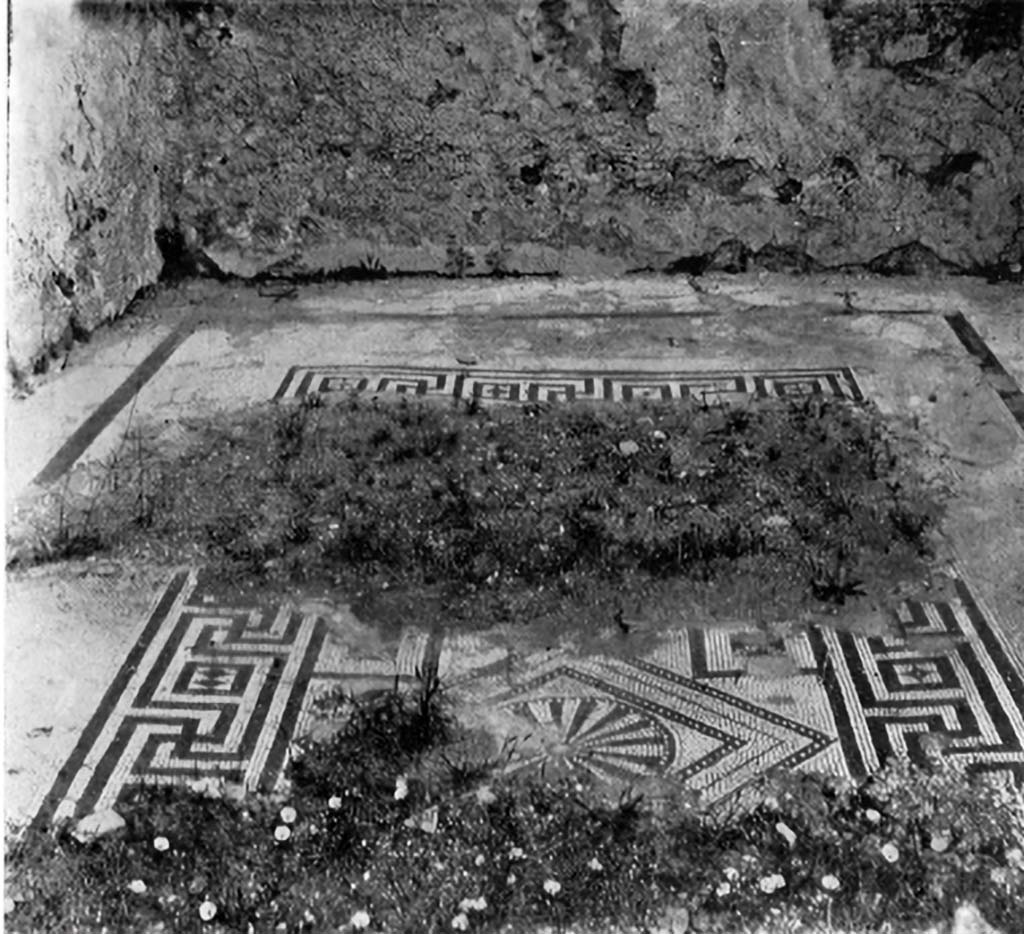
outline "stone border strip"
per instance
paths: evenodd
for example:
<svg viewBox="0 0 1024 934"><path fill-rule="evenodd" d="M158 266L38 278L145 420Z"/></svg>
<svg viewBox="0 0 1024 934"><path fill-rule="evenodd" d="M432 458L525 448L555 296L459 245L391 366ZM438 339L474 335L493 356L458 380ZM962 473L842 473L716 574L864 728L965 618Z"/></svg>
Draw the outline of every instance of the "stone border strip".
<svg viewBox="0 0 1024 934"><path fill-rule="evenodd" d="M945 316L945 320L968 352L976 358L988 384L993 388L1019 426L1024 430L1024 393L978 332L960 311L954 314Z"/></svg>
<svg viewBox="0 0 1024 934"><path fill-rule="evenodd" d="M72 434L33 480L34 484L42 486L50 485L62 477L85 452L102 432L193 332L195 326L187 320L175 327L131 373Z"/></svg>

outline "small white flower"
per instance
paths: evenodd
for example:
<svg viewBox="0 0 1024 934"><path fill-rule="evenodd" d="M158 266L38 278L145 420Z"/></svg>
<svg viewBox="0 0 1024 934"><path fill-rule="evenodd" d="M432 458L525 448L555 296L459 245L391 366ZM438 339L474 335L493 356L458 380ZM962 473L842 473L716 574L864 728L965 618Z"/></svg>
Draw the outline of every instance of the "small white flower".
<svg viewBox="0 0 1024 934"><path fill-rule="evenodd" d="M865 818L870 822L876 824L880 822L882 816L880 812L873 808L869 808L864 811Z"/></svg>
<svg viewBox="0 0 1024 934"><path fill-rule="evenodd" d="M215 904L207 898L200 905L198 911L200 918L205 922L212 920L215 916L217 912L217 908Z"/></svg>
<svg viewBox="0 0 1024 934"><path fill-rule="evenodd" d="M990 877L992 882L996 885L1001 886L1006 885L1009 880L1009 874L1006 868L1002 867L996 867L991 870Z"/></svg>
<svg viewBox="0 0 1024 934"><path fill-rule="evenodd" d="M280 810L279 816L283 823L287 824L291 824L295 822L297 818L297 813L294 807L286 806Z"/></svg>
<svg viewBox="0 0 1024 934"><path fill-rule="evenodd" d="M486 860L483 854L479 854L474 861L475 866L481 867L485 864Z"/></svg>
<svg viewBox="0 0 1024 934"><path fill-rule="evenodd" d="M721 881L716 888L715 893L719 898L724 897L731 893L732 887L728 881Z"/></svg>
<svg viewBox="0 0 1024 934"><path fill-rule="evenodd" d="M461 912L451 920L451 927L456 930L464 931L468 929L469 925L469 921L468 917L465 913Z"/></svg>
<svg viewBox="0 0 1024 934"><path fill-rule="evenodd" d="M525 853L519 846L515 846L510 849L509 855L510 859L515 860L519 860L525 858Z"/></svg>
<svg viewBox="0 0 1024 934"><path fill-rule="evenodd" d="M510 886L514 885L517 880L517 876L513 873L509 873L506 880L506 884Z"/></svg>
<svg viewBox="0 0 1024 934"><path fill-rule="evenodd" d="M786 824L780 821L775 826L776 831L786 840L790 847L794 846L797 838L795 832Z"/></svg>
<svg viewBox="0 0 1024 934"><path fill-rule="evenodd" d="M484 805L494 803L497 799L497 797L489 786L482 786L476 790L476 799L479 804Z"/></svg>
<svg viewBox="0 0 1024 934"><path fill-rule="evenodd" d="M370 915L364 910L357 910L352 916L350 920L350 925L355 929L359 930L367 928L370 923Z"/></svg>
<svg viewBox="0 0 1024 934"><path fill-rule="evenodd" d="M603 865L596 856L589 861L587 865L592 871L599 872L603 870Z"/></svg>
<svg viewBox="0 0 1024 934"><path fill-rule="evenodd" d="M1010 848L1006 853L1006 860L1009 865L1017 869L1024 869L1024 850L1018 847Z"/></svg>
<svg viewBox="0 0 1024 934"><path fill-rule="evenodd" d="M170 846L169 840L164 836L156 836L153 841L153 845L156 850L160 852L164 852L168 850Z"/></svg>
<svg viewBox="0 0 1024 934"><path fill-rule="evenodd" d="M406 776L399 776L396 780L394 795L394 800L399 801L405 799L408 795L409 791Z"/></svg>
<svg viewBox="0 0 1024 934"><path fill-rule="evenodd" d="M723 873L727 880L731 882L735 882L739 879L740 873L734 866L729 866L724 869Z"/></svg>
<svg viewBox="0 0 1024 934"><path fill-rule="evenodd" d="M890 863L895 863L899 858L899 849L894 843L888 842L881 847L881 854L886 861Z"/></svg>
<svg viewBox="0 0 1024 934"><path fill-rule="evenodd" d="M129 883L128 888L133 894L144 894L147 890L146 883L140 879L134 879Z"/></svg>
<svg viewBox="0 0 1024 934"><path fill-rule="evenodd" d="M543 888L546 893L552 896L558 895L562 887L558 881L554 879L546 879L543 885Z"/></svg>
<svg viewBox="0 0 1024 934"><path fill-rule="evenodd" d="M780 889L785 887L786 883L784 877L779 874L772 874L762 877L759 881L759 886L761 890L767 894L771 894Z"/></svg>
<svg viewBox="0 0 1024 934"><path fill-rule="evenodd" d="M340 809L342 805L342 797L335 795L329 798L327 804L328 808L334 810Z"/></svg>
<svg viewBox="0 0 1024 934"><path fill-rule="evenodd" d="M820 883L823 889L830 892L837 891L840 887L840 880L833 874L826 874L821 878Z"/></svg>
<svg viewBox="0 0 1024 934"><path fill-rule="evenodd" d="M934 852L941 853L946 851L950 847L951 839L948 833L942 833L936 832L931 835L930 842L930 847Z"/></svg>
<svg viewBox="0 0 1024 934"><path fill-rule="evenodd" d="M467 913L471 911L482 911L486 909L487 905L485 897L481 896L476 898L466 898L461 901L459 906L461 913Z"/></svg>
<svg viewBox="0 0 1024 934"><path fill-rule="evenodd" d="M287 825L283 824L276 827L274 833L275 840L279 842L285 842L290 838L292 831Z"/></svg>

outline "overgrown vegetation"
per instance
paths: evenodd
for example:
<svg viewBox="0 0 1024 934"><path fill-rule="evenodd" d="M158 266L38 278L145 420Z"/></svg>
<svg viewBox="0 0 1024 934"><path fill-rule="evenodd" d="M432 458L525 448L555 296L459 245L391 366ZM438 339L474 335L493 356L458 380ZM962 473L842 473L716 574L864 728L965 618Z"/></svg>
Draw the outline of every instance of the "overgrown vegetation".
<svg viewBox="0 0 1024 934"><path fill-rule="evenodd" d="M17 932L152 932L345 931L535 930L537 924L608 931L610 924L642 927L687 912L694 930L734 932L782 915L864 931L888 922L896 932L947 917L961 900L974 900L990 920L1014 931L1024 893L1024 798L1020 792L938 762L928 771L897 762L861 786L809 775L769 776L747 795L746 804L708 810L684 802L656 812L638 795L609 802L576 776L554 783L502 775L494 761L459 757L460 737L435 682L411 694L391 693L363 703L351 702L347 725L335 736L309 745L293 766L289 793L229 800L228 789L206 786L206 792L146 787L120 807L128 826L115 835L79 844L68 827L28 833L9 850L6 928Z"/></svg>
<svg viewBox="0 0 1024 934"><path fill-rule="evenodd" d="M731 408L700 403L495 407L379 403L352 397L327 405L315 396L300 405L264 408L191 425L186 449L170 455L125 451L103 490L76 505L63 498L44 537L49 553L61 557L156 540L164 547L197 548L222 576L281 584L319 583L376 596L406 593L434 596L446 619L499 621L549 615L610 619L618 613L656 612L658 605L686 606L686 597L713 589L720 599L739 589L750 613L784 613L807 603L839 605L873 587L880 592L902 576L920 579L940 509L932 491L899 458L899 446L874 409L816 397Z"/></svg>

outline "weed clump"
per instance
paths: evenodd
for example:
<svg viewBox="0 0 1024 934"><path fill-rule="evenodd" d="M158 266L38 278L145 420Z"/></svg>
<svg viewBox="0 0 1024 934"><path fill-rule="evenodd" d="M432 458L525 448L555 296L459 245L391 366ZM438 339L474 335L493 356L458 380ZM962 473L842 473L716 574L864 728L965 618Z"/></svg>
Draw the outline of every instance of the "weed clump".
<svg viewBox="0 0 1024 934"><path fill-rule="evenodd" d="M540 925L644 928L671 914L686 913L708 931L737 931L786 914L808 924L830 923L843 930L926 924L949 917L960 902L974 901L988 919L1012 931L1024 892L1024 798L1019 790L982 776L970 776L941 760L925 770L899 760L860 785L814 775L773 774L716 808L696 805L679 790L657 808L631 791L609 800L580 773L555 781L503 773L493 761L464 762L455 752L460 736L435 685L428 682L411 694L393 692L362 702L345 701L350 717L338 734L307 744L293 766L289 791L227 800L224 789L140 788L118 806L127 823L121 834L79 844L65 827L29 832L10 848L7 861L8 930L41 932L160 931L371 930L396 932L534 930Z"/></svg>
<svg viewBox="0 0 1024 934"><path fill-rule="evenodd" d="M358 593L437 592L447 619L506 620L574 605L606 615L663 598L680 602L679 586L727 588L730 581L781 613L807 601L838 605L901 577L919 578L941 510L933 493L900 459L897 441L874 410L836 400L767 401L736 408L676 403L505 407L486 410L473 405L383 404L354 397L335 403L264 408L188 426L192 438L183 452L154 456L137 472L146 484L123 479L79 517L62 522L62 541L117 544L145 538L197 548L224 576L283 584L322 583Z"/></svg>

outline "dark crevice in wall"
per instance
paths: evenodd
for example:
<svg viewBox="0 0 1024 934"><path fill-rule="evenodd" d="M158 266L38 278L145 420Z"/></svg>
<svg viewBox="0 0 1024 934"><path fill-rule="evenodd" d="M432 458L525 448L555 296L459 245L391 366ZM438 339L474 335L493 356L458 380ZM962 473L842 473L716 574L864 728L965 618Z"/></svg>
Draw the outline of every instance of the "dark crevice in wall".
<svg viewBox="0 0 1024 934"><path fill-rule="evenodd" d="M47 343L44 347L31 361L31 372L35 375L45 374L58 359L64 358L61 368L66 365L68 356L76 343L87 343L91 338L92 331L81 323L78 315L73 312L69 318L67 324L58 338ZM9 362L9 369L14 376L15 368L13 362Z"/></svg>
<svg viewBox="0 0 1024 934"><path fill-rule="evenodd" d="M948 185L959 175L970 173L976 164L987 162L985 157L974 151L954 153L944 157L942 161L926 172L922 177L930 189L934 190Z"/></svg>
<svg viewBox="0 0 1024 934"><path fill-rule="evenodd" d="M831 272L853 273L864 272L886 277L929 276L935 277L966 276L982 277L991 283L1023 281L1021 263L1010 261L970 267L964 267L945 260L928 247L915 241L884 252L864 263L828 267L797 247L768 244L755 251L739 240L729 239L708 252L680 257L659 271L669 274L699 276L709 273L735 274L760 271L798 275Z"/></svg>
<svg viewBox="0 0 1024 934"><path fill-rule="evenodd" d="M172 283L195 277L204 277L222 280L228 278L218 266L200 250L190 245L182 232L176 228L162 227L155 231L155 241L162 257L163 264L158 281Z"/></svg>
<svg viewBox="0 0 1024 934"><path fill-rule="evenodd" d="M833 59L837 65L844 66L859 58L876 68L897 67L904 76L926 78L916 72L919 67L936 67L955 43L959 43L960 56L969 64L991 51L1021 48L1021 30L1024 19L1024 4L1017 0L879 0L873 4L848 0L812 0L812 7L820 11L827 25ZM904 53L895 51L898 44L912 40L916 51Z"/></svg>
<svg viewBox="0 0 1024 934"><path fill-rule="evenodd" d="M159 288L154 284L147 284L138 289L121 313L115 318L91 327L85 325L77 311L72 311L67 324L58 338L48 342L30 359L27 367L22 367L8 354L7 367L14 390L26 393L31 392L30 375L37 376L48 373L52 368L63 369L67 364L71 354L76 346L89 343L100 329L120 323L136 314L158 294Z"/></svg>
<svg viewBox="0 0 1024 934"><path fill-rule="evenodd" d="M75 0L74 9L84 19L104 23L115 23L126 18L137 19L174 19L181 23L193 21L202 14L212 15L216 12L224 16L231 16L234 10L233 5L209 0Z"/></svg>

